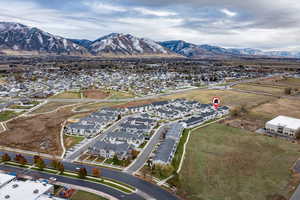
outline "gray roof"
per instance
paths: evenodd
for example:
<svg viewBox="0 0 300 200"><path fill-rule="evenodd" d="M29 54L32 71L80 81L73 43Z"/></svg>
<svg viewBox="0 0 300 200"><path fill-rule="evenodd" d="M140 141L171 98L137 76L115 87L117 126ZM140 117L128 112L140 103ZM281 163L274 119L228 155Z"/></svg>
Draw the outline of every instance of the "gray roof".
<svg viewBox="0 0 300 200"><path fill-rule="evenodd" d="M103 141L99 141L97 142L89 149L93 151L94 150L98 151L100 150L113 151L117 153L127 152L129 151L131 147L130 145L126 143L118 144L114 144L107 142Z"/></svg>
<svg viewBox="0 0 300 200"><path fill-rule="evenodd" d="M180 139L182 132L184 128L182 124L180 123L173 123L168 131L166 135L166 138L172 138L178 140Z"/></svg>
<svg viewBox="0 0 300 200"><path fill-rule="evenodd" d="M172 153L176 147L176 142L174 140L170 139L165 139L163 143L159 146L158 152L156 154L154 158L154 160L158 160L168 163L166 162L170 162L170 157Z"/></svg>

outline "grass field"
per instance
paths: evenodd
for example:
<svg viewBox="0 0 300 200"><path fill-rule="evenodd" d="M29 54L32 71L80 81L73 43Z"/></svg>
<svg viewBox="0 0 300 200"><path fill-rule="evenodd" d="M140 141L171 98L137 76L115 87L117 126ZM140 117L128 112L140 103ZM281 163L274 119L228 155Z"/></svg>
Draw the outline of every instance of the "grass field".
<svg viewBox="0 0 300 200"><path fill-rule="evenodd" d="M31 112L30 114L35 114L47 112L53 111L62 106L64 106L73 104L75 103L63 102L51 102L47 103L43 105L37 109Z"/></svg>
<svg viewBox="0 0 300 200"><path fill-rule="evenodd" d="M269 79L261 81L258 82L258 84L266 85L275 86L287 87L296 88L300 89L300 78L272 78L274 79Z"/></svg>
<svg viewBox="0 0 300 200"><path fill-rule="evenodd" d="M297 118L300 118L300 99L279 99L265 104L263 104L251 110L253 114L264 116L271 118L273 118L279 115L284 115Z"/></svg>
<svg viewBox="0 0 300 200"><path fill-rule="evenodd" d="M259 135L239 129L230 127L222 124L215 124L193 131L188 145L187 152L183 167L180 173L181 186L179 188L178 193L190 200L218 200L222 199L231 200L265 200L268 195L279 194L289 197L292 191L292 187L291 183L297 183L289 170L300 155L299 150L299 146L286 141Z"/></svg>
<svg viewBox="0 0 300 200"><path fill-rule="evenodd" d="M64 99L77 99L81 98L81 94L80 92L76 92L69 91L61 93L55 95L49 98Z"/></svg>
<svg viewBox="0 0 300 200"><path fill-rule="evenodd" d="M84 137L76 136L74 136L64 135L64 145L66 149L68 149L79 143L85 139Z"/></svg>
<svg viewBox="0 0 300 200"><path fill-rule="evenodd" d="M117 106L116 105L127 103L126 102L122 103L118 102L112 102L110 103L88 103L84 105L80 106L79 105L76 109L76 111L83 111L92 110L99 109L105 107Z"/></svg>
<svg viewBox="0 0 300 200"><path fill-rule="evenodd" d="M191 91L185 92L178 94L174 94L169 96L163 97L166 99L170 99L183 98L187 99L200 101L202 103L211 103L213 97L217 96L221 98L221 103L222 105L233 106L245 105L250 107L253 106L276 99L274 97L245 93L235 91L227 90L226 91L220 90L193 90Z"/></svg>
<svg viewBox="0 0 300 200"><path fill-rule="evenodd" d="M0 121L3 122L1 121L6 121L12 118L17 116L19 114L13 111L3 111L1 112L0 113Z"/></svg>
<svg viewBox="0 0 300 200"><path fill-rule="evenodd" d="M267 93L280 96L280 95L284 95L284 88L286 87L276 86L266 85L252 84L248 83L250 84L239 84L234 86L233 88L249 91L260 92Z"/></svg>
<svg viewBox="0 0 300 200"><path fill-rule="evenodd" d="M98 196L98 195L91 193L83 191L76 191L76 192L71 198L71 200L107 200L106 198Z"/></svg>

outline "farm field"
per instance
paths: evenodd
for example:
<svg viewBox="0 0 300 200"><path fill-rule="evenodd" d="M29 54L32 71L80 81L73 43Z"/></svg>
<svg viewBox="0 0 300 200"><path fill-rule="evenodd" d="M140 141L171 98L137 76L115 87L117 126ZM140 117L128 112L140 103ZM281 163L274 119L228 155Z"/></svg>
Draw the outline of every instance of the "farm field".
<svg viewBox="0 0 300 200"><path fill-rule="evenodd" d="M186 99L199 101L202 103L211 103L213 96L217 96L221 98L221 104L229 106L234 107L234 106L245 105L248 107L250 107L264 103L275 99L275 97L266 96L262 95L252 94L235 91L227 90L210 90L207 89L203 90L194 90L178 94L170 95L162 98L169 99L184 98Z"/></svg>
<svg viewBox="0 0 300 200"><path fill-rule="evenodd" d="M299 178L293 175L290 170L293 164L300 156L299 147L295 144L285 141L265 136L259 135L241 129L233 128L219 123L192 131L190 139L187 148L187 153L185 158L183 167L180 173L180 177L181 183L178 192L180 195L190 200L202 200L207 199L216 200L220 199L235 200L245 199L249 200L266 199L270 195L279 194L289 198L293 191L293 187L299 182Z"/></svg>

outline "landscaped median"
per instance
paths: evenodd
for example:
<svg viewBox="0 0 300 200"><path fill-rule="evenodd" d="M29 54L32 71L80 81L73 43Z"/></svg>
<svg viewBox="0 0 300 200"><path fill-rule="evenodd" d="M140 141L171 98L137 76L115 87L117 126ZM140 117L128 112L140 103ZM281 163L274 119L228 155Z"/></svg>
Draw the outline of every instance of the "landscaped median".
<svg viewBox="0 0 300 200"><path fill-rule="evenodd" d="M83 179L80 180L83 180L88 181L104 185L120 191L124 193L129 194L135 192L136 188L133 187L124 183L110 179L104 178L99 178L91 176L87 176ZM61 173L57 170L49 168L45 168L42 170L35 166L31 165L21 165L15 162L7 161L9 162L5 162L5 164L17 167L19 167L34 170L50 174L54 174L56 175L63 176L75 179L80 179L77 173L76 173L69 171L65 171L62 173Z"/></svg>

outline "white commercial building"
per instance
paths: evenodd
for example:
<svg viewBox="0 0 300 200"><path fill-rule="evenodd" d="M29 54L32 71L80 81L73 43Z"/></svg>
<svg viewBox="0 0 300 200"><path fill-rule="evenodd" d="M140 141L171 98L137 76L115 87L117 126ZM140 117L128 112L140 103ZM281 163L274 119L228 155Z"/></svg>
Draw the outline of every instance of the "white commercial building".
<svg viewBox="0 0 300 200"><path fill-rule="evenodd" d="M51 200L49 199L55 200L60 198L52 197L51 196L52 191L53 193L54 186L50 184L48 184L46 180L38 180L34 181L30 180L19 180L14 176L2 173L0 173L0 200Z"/></svg>
<svg viewBox="0 0 300 200"><path fill-rule="evenodd" d="M300 131L300 119L284 116L279 116L269 121L265 124L266 131L269 133L276 134L278 134L284 136L291 137L295 138L298 131Z"/></svg>

